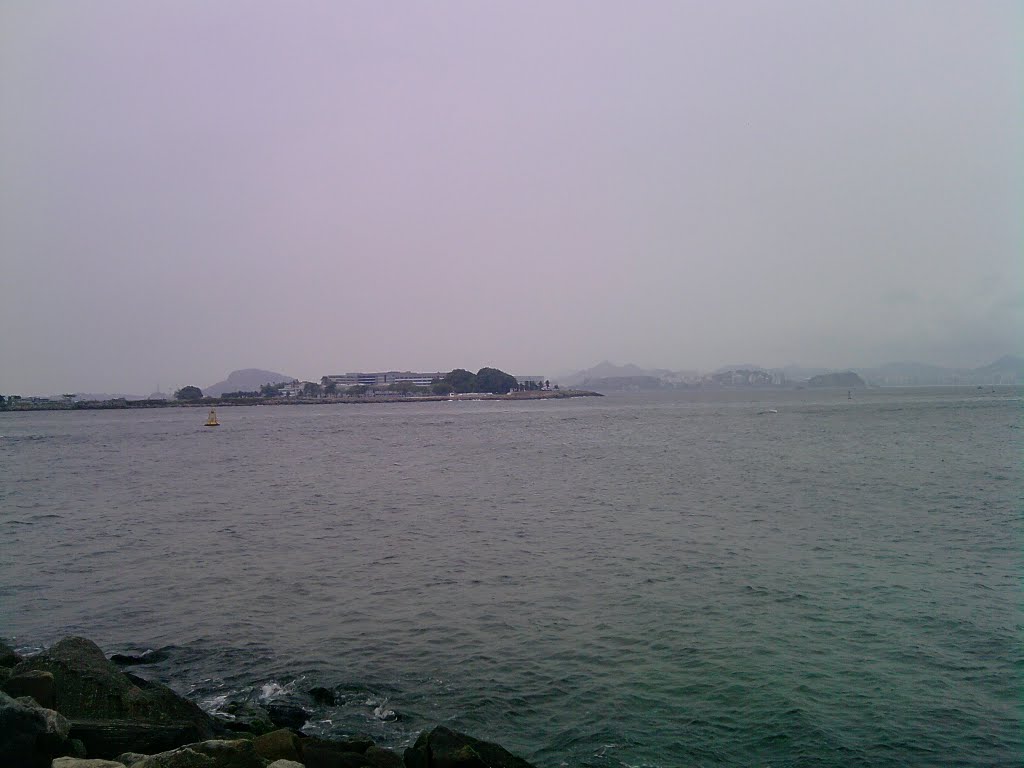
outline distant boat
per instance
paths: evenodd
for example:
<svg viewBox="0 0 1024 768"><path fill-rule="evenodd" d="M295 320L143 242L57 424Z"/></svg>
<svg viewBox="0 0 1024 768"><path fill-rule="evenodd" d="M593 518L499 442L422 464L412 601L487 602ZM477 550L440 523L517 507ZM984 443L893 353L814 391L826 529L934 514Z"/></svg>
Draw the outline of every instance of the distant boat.
<svg viewBox="0 0 1024 768"><path fill-rule="evenodd" d="M204 426L209 427L214 427L219 426L219 422L214 409L211 409L207 419Z"/></svg>
<svg viewBox="0 0 1024 768"><path fill-rule="evenodd" d="M770 408L768 409L759 411L757 415L777 414L778 410L774 408Z"/></svg>

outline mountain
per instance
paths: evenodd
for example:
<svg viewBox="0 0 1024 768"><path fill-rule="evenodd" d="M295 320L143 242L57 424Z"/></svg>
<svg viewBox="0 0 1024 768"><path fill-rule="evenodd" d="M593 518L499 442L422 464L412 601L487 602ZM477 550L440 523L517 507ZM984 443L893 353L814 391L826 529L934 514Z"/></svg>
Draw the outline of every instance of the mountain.
<svg viewBox="0 0 1024 768"><path fill-rule="evenodd" d="M1008 375L1015 376L1020 379L1024 379L1024 358L1012 355L1007 355L986 366L974 369L974 373L981 375Z"/></svg>
<svg viewBox="0 0 1024 768"><path fill-rule="evenodd" d="M971 369L951 368L916 362L891 362L872 368L856 368L857 372L870 383L885 386L980 385L1010 385L1024 383L1024 358L1008 354L988 365Z"/></svg>
<svg viewBox="0 0 1024 768"><path fill-rule="evenodd" d="M606 360L599 363L591 368L579 371L560 378L559 383L570 386L582 384L588 380L609 379L636 377L649 377L660 378L672 373L666 369L643 369L633 364L617 365Z"/></svg>
<svg viewBox="0 0 1024 768"><path fill-rule="evenodd" d="M807 384L810 387L829 387L862 388L866 386L863 379L855 373L851 371L822 374L810 378Z"/></svg>
<svg viewBox="0 0 1024 768"><path fill-rule="evenodd" d="M243 369L231 372L226 379L203 389L204 396L213 397L218 397L226 392L247 391L257 391L263 384L295 381L295 377L289 376L275 372L259 369Z"/></svg>

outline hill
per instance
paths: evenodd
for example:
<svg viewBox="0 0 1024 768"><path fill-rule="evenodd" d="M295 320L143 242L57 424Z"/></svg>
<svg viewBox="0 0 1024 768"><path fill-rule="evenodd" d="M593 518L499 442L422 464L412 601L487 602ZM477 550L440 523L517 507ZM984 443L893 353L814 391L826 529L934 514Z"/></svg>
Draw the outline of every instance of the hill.
<svg viewBox="0 0 1024 768"><path fill-rule="evenodd" d="M225 380L209 386L203 389L203 395L210 397L219 397L225 392L248 391L258 390L262 385L270 383L291 382L296 378L275 372L259 369L243 369L231 372Z"/></svg>
<svg viewBox="0 0 1024 768"><path fill-rule="evenodd" d="M615 379L633 377L648 377L659 378L671 374L669 370L661 369L647 370L633 364L617 365L606 360L588 369L582 370L568 376L560 377L559 383L565 385L579 385L588 381L608 379Z"/></svg>
<svg viewBox="0 0 1024 768"><path fill-rule="evenodd" d="M866 387L865 381L858 375L851 371L823 374L809 378L808 387L831 387L854 388L861 388Z"/></svg>

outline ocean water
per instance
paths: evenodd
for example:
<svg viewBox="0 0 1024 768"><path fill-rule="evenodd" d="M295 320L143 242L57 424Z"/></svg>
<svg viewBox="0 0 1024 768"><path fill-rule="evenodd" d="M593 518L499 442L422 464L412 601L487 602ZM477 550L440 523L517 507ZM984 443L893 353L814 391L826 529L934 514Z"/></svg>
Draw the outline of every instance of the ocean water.
<svg viewBox="0 0 1024 768"><path fill-rule="evenodd" d="M69 634L85 634L110 653L165 649L162 662L132 670L166 682L211 710L235 698L303 703L313 711L310 731L327 734L363 733L399 749L437 722L498 742L540 766L1005 766L1021 764L1022 397L1019 389L844 392L734 392L551 401L222 408L219 429L204 429L202 409L0 414L0 634L27 651ZM304 692L320 684L338 692L337 706L313 706Z"/></svg>

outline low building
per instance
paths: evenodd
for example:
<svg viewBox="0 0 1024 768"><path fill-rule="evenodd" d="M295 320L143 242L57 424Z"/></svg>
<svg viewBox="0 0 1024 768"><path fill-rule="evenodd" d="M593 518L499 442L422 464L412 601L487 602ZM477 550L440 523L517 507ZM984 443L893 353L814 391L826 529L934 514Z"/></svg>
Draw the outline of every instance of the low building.
<svg viewBox="0 0 1024 768"><path fill-rule="evenodd" d="M327 375L323 378L328 382L332 382L339 388L361 385L372 387L381 387L400 382L410 382L419 386L429 386L432 381L444 378L448 372L440 372L386 371L388 372L351 372L344 374Z"/></svg>

